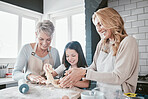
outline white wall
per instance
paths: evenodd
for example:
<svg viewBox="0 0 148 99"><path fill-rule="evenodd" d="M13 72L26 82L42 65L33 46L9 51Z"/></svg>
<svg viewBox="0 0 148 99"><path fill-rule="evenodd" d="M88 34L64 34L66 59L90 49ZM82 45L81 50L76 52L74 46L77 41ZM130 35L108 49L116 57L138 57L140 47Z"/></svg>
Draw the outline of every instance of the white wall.
<svg viewBox="0 0 148 99"><path fill-rule="evenodd" d="M124 20L125 24L125 26L126 30L129 35L133 35L137 40L137 42L139 46L139 58L140 72L139 74L143 75L148 74L148 0L109 0L109 4L108 2L109 7L112 7L118 11Z"/></svg>
<svg viewBox="0 0 148 99"><path fill-rule="evenodd" d="M54 13L62 10L69 9L75 7L84 5L84 0L44 0L44 12L43 19L48 19L48 14Z"/></svg>

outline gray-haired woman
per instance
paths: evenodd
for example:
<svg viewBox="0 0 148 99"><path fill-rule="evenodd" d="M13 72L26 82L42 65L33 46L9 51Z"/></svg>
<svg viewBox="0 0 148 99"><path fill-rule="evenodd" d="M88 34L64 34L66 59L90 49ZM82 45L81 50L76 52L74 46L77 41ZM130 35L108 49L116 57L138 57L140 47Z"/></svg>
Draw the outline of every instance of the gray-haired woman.
<svg viewBox="0 0 148 99"><path fill-rule="evenodd" d="M50 46L52 38L53 33L54 31L54 27L52 22L48 20L44 20L43 22L39 22L37 25L36 30L36 37L37 41L34 43L27 44L22 47L18 55L14 68L13 75L13 79L18 81L18 80L23 78L24 79L29 80L36 83L44 84L46 79L45 78L45 74L43 70L43 65L46 63L48 63L52 65L54 69L58 67L61 63L60 62L59 54L57 49ZM24 74L23 72L24 69Z"/></svg>

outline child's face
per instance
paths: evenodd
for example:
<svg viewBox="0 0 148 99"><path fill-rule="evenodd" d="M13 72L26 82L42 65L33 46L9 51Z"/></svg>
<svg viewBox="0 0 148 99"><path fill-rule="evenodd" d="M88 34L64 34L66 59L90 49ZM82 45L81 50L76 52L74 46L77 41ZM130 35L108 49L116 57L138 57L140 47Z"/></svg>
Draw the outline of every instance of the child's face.
<svg viewBox="0 0 148 99"><path fill-rule="evenodd" d="M77 65L78 59L78 54L75 50L71 49L67 49L66 52L66 59L71 65L72 66Z"/></svg>

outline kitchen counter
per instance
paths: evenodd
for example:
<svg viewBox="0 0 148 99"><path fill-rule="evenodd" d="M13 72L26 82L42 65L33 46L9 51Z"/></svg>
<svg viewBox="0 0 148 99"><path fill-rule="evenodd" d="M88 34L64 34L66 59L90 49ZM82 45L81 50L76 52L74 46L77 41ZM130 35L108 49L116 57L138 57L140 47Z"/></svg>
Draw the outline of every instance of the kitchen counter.
<svg viewBox="0 0 148 99"><path fill-rule="evenodd" d="M18 85L17 81L15 81L11 78L0 78L0 90L6 88L16 86Z"/></svg>
<svg viewBox="0 0 148 99"><path fill-rule="evenodd" d="M148 84L148 81L139 81L136 83L141 83Z"/></svg>
<svg viewBox="0 0 148 99"><path fill-rule="evenodd" d="M71 88L55 88L51 85L46 86L46 85L31 84L27 84L29 85L29 90L27 94L23 94L19 92L18 87L18 86L7 88L0 90L0 97L3 99L42 99L40 98L45 99L62 99L63 96L66 95L70 98L68 99L75 99L79 98L82 91L81 89L74 87L70 89Z"/></svg>
<svg viewBox="0 0 148 99"><path fill-rule="evenodd" d="M0 78L0 85L9 84L13 83L17 83L17 81L15 81L11 78Z"/></svg>

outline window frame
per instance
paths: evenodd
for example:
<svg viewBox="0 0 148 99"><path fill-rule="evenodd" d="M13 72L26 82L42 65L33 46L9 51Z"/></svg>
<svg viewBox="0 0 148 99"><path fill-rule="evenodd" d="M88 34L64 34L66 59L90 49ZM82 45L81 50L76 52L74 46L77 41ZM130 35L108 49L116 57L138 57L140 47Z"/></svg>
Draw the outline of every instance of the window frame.
<svg viewBox="0 0 148 99"><path fill-rule="evenodd" d="M68 41L72 41L72 15L78 14L85 13L85 9L84 5L81 5L77 6L70 8L62 10L56 11L57 12L53 12L49 14L48 15L49 19L52 20L52 21L56 28L55 22L57 19L61 19L67 17L68 23L68 35L67 33L68 37ZM55 37L56 39L56 32L53 37L51 45L55 47L56 46L55 41L56 43ZM86 54L86 52L83 53Z"/></svg>
<svg viewBox="0 0 148 99"><path fill-rule="evenodd" d="M18 15L18 47L17 45L18 53L22 45L22 19L23 17L26 18L35 20L36 23L35 24L41 20L43 14L38 12L37 12L27 9L20 7L7 3L0 1L0 11L6 12L12 14ZM0 63L15 63L16 59L17 58L0 58Z"/></svg>

